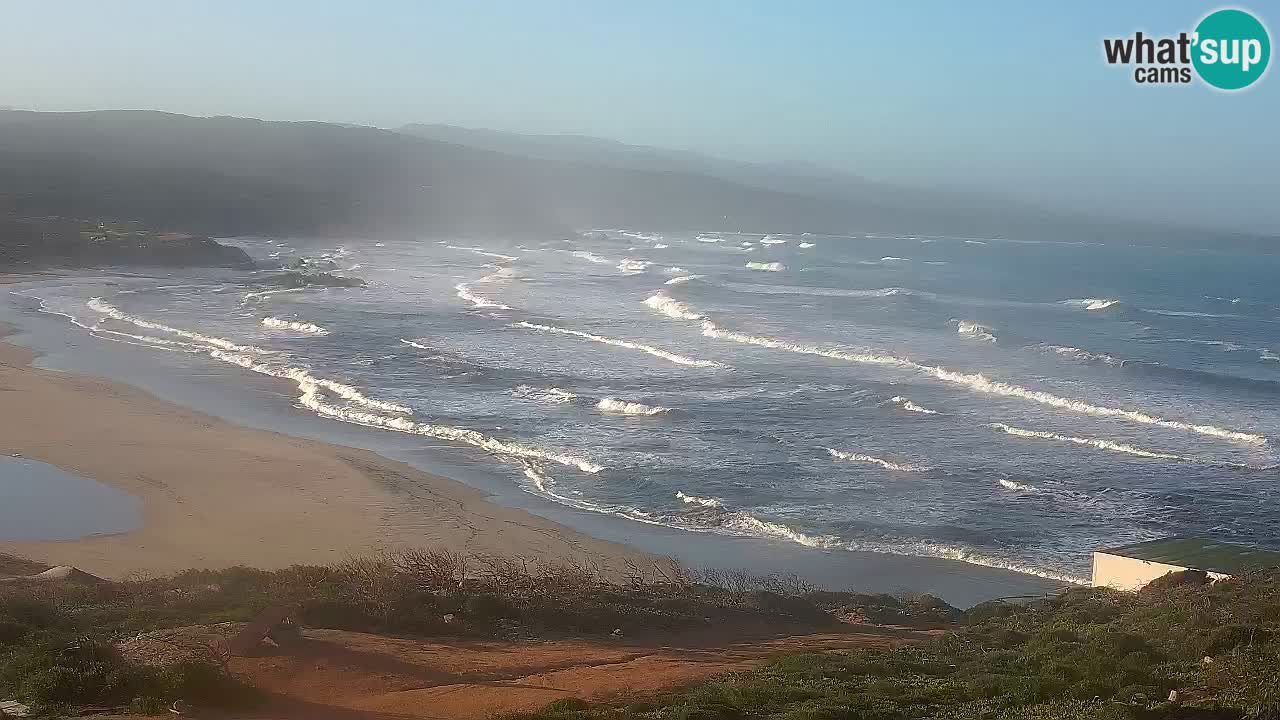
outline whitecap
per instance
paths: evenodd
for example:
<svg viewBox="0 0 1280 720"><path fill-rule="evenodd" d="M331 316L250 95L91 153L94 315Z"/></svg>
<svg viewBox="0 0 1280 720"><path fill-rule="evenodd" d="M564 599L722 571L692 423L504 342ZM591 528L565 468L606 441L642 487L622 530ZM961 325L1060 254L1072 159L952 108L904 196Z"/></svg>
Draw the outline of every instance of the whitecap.
<svg viewBox="0 0 1280 720"><path fill-rule="evenodd" d="M1190 423L1166 419L1136 410L1108 407L990 379L980 373L968 373L920 363L899 357L871 352L852 352L791 343L780 339L746 334L722 328L709 319L701 320L703 336L763 347L863 364L874 365L919 372L938 380L963 386L975 392L1017 398L1081 414L1122 419L1138 423L1197 433L1228 440L1260 445L1268 443L1266 437L1259 434L1226 429L1204 423Z"/></svg>
<svg viewBox="0 0 1280 720"><path fill-rule="evenodd" d="M329 334L329 330L318 325L306 322L287 320L269 316L261 320L262 325L273 329L288 330L318 336L324 336Z"/></svg>
<svg viewBox="0 0 1280 720"><path fill-rule="evenodd" d="M1081 298L1079 299L1070 299L1062 301L1062 304L1078 307L1091 311L1102 310L1112 307L1120 303L1120 300L1107 298Z"/></svg>
<svg viewBox="0 0 1280 720"><path fill-rule="evenodd" d="M846 452L826 447L827 452L834 458L845 461L876 465L888 470L902 472L921 472L929 470L929 467L912 464L903 464L864 454L853 452Z"/></svg>
<svg viewBox="0 0 1280 720"><path fill-rule="evenodd" d="M683 275L670 278L663 284L668 285L676 285L685 283L697 279L703 278L703 275L693 274L695 275Z"/></svg>
<svg viewBox="0 0 1280 720"><path fill-rule="evenodd" d="M513 326L534 330L577 337L612 346L637 350L669 361L681 365L696 367L724 367L719 363L712 361L692 358L667 351L650 345L597 335L580 331L563 328L520 321Z"/></svg>
<svg viewBox="0 0 1280 720"><path fill-rule="evenodd" d="M786 266L779 262L748 262L745 266L747 269L771 272L779 272L785 270Z"/></svg>
<svg viewBox="0 0 1280 720"><path fill-rule="evenodd" d="M702 319L702 315L693 311L684 303L671 298L660 291L643 301L643 304L660 313L674 319L689 320L695 320Z"/></svg>
<svg viewBox="0 0 1280 720"><path fill-rule="evenodd" d="M928 415L938 414L937 411L928 409L917 404L905 397L901 396L895 396L889 401L898 405L904 410Z"/></svg>
<svg viewBox="0 0 1280 720"><path fill-rule="evenodd" d="M457 246L446 244L446 248L456 250L469 251L478 255L489 257L508 262L513 262L519 259L518 256L512 256L490 251L480 247Z"/></svg>
<svg viewBox="0 0 1280 720"><path fill-rule="evenodd" d="M989 426L995 430L1017 437L1048 440L1064 442L1147 458L1177 461L1193 461L1193 459L1174 454L1147 450L1123 443L1102 439L1068 436L1045 431L1035 431L1015 427L1002 423L994 423Z"/></svg>
<svg viewBox="0 0 1280 720"><path fill-rule="evenodd" d="M645 416L652 416L670 412L670 408L659 406L652 406L637 402L632 402L610 397L602 398L596 405L596 408L604 413Z"/></svg>
<svg viewBox="0 0 1280 720"><path fill-rule="evenodd" d="M717 508L723 505L722 501L716 498L708 498L689 495L681 491L677 491L676 497L687 504L696 504L704 507Z"/></svg>
<svg viewBox="0 0 1280 720"><path fill-rule="evenodd" d="M542 388L528 385L519 385L511 390L511 396L521 399L526 399L555 404L566 404L577 398L577 394L555 387Z"/></svg>
<svg viewBox="0 0 1280 720"><path fill-rule="evenodd" d="M992 329L988 327L972 321L967 320L963 320L958 323L957 330L959 334L969 336L979 340L995 343L997 339Z"/></svg>

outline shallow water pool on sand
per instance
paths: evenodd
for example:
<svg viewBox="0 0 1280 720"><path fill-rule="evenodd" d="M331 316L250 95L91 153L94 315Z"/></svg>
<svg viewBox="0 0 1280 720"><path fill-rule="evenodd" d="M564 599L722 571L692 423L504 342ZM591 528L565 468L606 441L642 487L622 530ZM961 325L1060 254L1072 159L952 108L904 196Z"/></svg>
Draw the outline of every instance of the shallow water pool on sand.
<svg viewBox="0 0 1280 720"><path fill-rule="evenodd" d="M136 498L92 480L77 476L45 463L25 458L0 456L0 541L70 540L91 535L119 533L137 529L141 523L141 502Z"/></svg>

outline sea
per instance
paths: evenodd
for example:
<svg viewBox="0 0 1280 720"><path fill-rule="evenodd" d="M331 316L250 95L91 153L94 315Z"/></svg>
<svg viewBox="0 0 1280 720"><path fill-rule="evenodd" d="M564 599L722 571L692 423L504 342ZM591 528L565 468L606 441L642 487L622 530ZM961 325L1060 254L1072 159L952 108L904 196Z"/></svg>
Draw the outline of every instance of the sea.
<svg viewBox="0 0 1280 720"><path fill-rule="evenodd" d="M183 353L192 367L230 367L229 382L259 374L291 383L294 411L402 436L485 465L502 482L542 499L626 524L666 526L689 535L751 537L826 553L853 551L954 560L1087 584L1093 549L1187 533L1274 547L1280 540L1280 255L1075 242L856 233L845 236L601 229L565 237L391 240L254 237L222 239L245 249L264 268L288 266L364 280L364 287L278 287L273 269L109 273L28 284L15 291L22 301L91 339L81 353L107 342L137 346L139 355Z"/></svg>

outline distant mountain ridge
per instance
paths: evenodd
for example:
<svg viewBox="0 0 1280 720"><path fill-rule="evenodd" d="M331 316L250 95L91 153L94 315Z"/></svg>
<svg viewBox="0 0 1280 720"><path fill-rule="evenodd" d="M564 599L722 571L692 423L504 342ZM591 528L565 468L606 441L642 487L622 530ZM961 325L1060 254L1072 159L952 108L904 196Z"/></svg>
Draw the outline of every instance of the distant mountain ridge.
<svg viewBox="0 0 1280 720"><path fill-rule="evenodd" d="M398 131L312 122L277 122L225 117L202 118L148 111L105 111L74 113L0 111L0 215L135 220L157 229L221 235L245 234L340 235L532 234L565 233L595 227L825 233L888 232L1071 239L1121 239L1156 242L1170 237L1169 229L1151 226L1104 224L1021 207L972 207L966 199L881 185L845 175L828 176L584 137L526 136L434 126L415 126Z"/></svg>

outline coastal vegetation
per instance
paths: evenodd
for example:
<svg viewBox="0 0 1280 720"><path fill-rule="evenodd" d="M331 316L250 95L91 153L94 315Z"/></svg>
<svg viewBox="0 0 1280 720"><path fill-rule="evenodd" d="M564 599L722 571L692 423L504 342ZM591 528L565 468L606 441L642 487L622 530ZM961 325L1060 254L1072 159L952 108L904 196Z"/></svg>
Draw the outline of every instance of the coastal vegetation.
<svg viewBox="0 0 1280 720"><path fill-rule="evenodd" d="M109 582L55 582L16 578L0 582L0 697L16 697L45 715L83 705L151 711L177 700L209 706L254 702L253 678L233 675L225 648L206 641L189 643L181 652L159 652L146 639L181 637L156 631L198 627L233 632L268 607L286 607L297 626L419 637L475 637L519 643L559 638L632 638L708 628L768 627L782 633L828 631L851 621L951 630L922 645L785 656L753 671L724 676L690 689L592 704L569 698L540 711L513 716L527 720L658 718L877 718L1137 719L1280 718L1280 574L1268 572L1212 583L1195 574L1176 576L1135 594L1082 588L1030 603L989 602L962 612L926 595L907 598L815 590L795 578L762 577L741 573L693 571L671 563L634 566L620 576L591 566L542 565L517 558L413 550L326 566L299 566L273 571L240 568L188 571L172 577Z"/></svg>
<svg viewBox="0 0 1280 720"><path fill-rule="evenodd" d="M1134 594L1102 589L1077 589L1031 604L986 603L966 611L957 630L924 645L889 650L873 649L782 657L756 671L728 676L686 691L598 707L574 701L556 703L539 712L512 716L510 720L696 719L777 718L804 720L936 718L940 720L1076 720L1271 719L1280 717L1280 575L1274 572L1207 583L1202 574L1176 575Z"/></svg>

